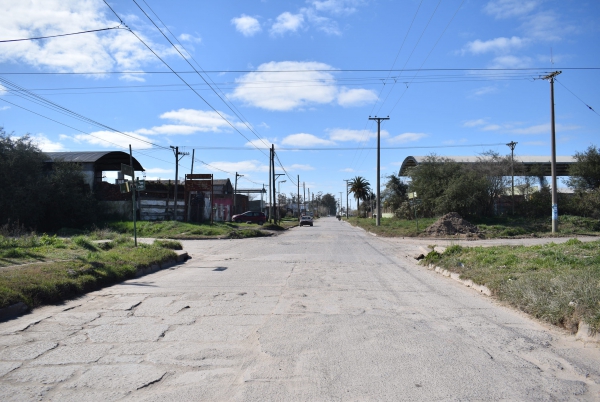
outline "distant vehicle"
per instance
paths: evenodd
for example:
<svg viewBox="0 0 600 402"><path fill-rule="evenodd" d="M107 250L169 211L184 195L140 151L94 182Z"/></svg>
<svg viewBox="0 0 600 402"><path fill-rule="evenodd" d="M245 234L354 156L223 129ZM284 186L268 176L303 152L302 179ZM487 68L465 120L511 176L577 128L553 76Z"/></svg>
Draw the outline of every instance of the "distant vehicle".
<svg viewBox="0 0 600 402"><path fill-rule="evenodd" d="M248 211L241 214L235 215L232 217L232 221L239 223L245 222L248 223L258 223L260 226L266 222L266 218L265 214L261 212Z"/></svg>
<svg viewBox="0 0 600 402"><path fill-rule="evenodd" d="M300 226L309 225L312 227L313 225L313 221L312 217L308 216L302 216L299 224Z"/></svg>

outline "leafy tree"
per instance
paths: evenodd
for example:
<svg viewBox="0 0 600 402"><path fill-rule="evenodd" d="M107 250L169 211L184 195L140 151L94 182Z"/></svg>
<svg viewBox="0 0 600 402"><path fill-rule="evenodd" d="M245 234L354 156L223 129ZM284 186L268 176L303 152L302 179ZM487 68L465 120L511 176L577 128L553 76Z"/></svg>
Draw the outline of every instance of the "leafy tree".
<svg viewBox="0 0 600 402"><path fill-rule="evenodd" d="M327 193L322 195L321 199L322 205L324 205L330 213L335 214L337 213L337 202L334 195L330 194L331 193Z"/></svg>
<svg viewBox="0 0 600 402"><path fill-rule="evenodd" d="M585 152L577 152L574 156L576 161L569 169L570 178L567 182L569 186L576 190L582 191L586 191L600 188L600 148L596 148L594 145L590 145Z"/></svg>
<svg viewBox="0 0 600 402"><path fill-rule="evenodd" d="M50 231L65 227L81 227L95 222L101 212L97 201L84 181L80 166L75 164L55 162L53 171L47 170L44 162L46 158L40 149L33 144L29 136L13 138L0 127L0 196L0 225L17 222L29 229L41 231Z"/></svg>
<svg viewBox="0 0 600 402"><path fill-rule="evenodd" d="M366 200L368 196L370 189L370 183L364 178L360 176L356 176L356 177L349 181L349 192L353 194L355 199L357 200L357 211L359 211L360 205L360 200Z"/></svg>
<svg viewBox="0 0 600 402"><path fill-rule="evenodd" d="M402 203L407 200L408 185L402 182L398 176L393 174L388 177L388 182L386 183L384 191L382 193L382 206L385 208L389 208L395 211L399 209Z"/></svg>

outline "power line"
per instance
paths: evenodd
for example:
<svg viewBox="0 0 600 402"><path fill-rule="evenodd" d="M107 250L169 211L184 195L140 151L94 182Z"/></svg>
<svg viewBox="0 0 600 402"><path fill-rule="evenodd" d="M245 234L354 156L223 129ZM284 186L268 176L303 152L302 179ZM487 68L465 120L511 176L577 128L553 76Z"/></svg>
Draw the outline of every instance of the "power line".
<svg viewBox="0 0 600 402"><path fill-rule="evenodd" d="M488 144L467 144L453 145L449 144L445 145L425 146L407 146L385 147L381 147L380 149L396 150L411 149L430 149L453 148L471 147L492 146L505 145L505 143L492 143ZM277 148L278 151L352 151L362 149L378 149L375 147L342 147L320 148L281 148ZM247 151L254 151L253 149L246 147L207 146L194 145L196 146L187 146L195 149L214 150L224 150Z"/></svg>
<svg viewBox="0 0 600 402"><path fill-rule="evenodd" d="M280 166L283 170L286 175L295 186L297 185L296 183L287 172L280 160L276 152L275 154L274 154Z"/></svg>
<svg viewBox="0 0 600 402"><path fill-rule="evenodd" d="M80 114L58 104L42 97L10 81L0 77L0 82L13 88L17 88L19 92L18 96L31 101L35 103L71 117L94 125L98 127L103 128L147 144L158 147L167 148L151 142L120 131Z"/></svg>
<svg viewBox="0 0 600 402"><path fill-rule="evenodd" d="M557 82L562 86L575 97L582 102L585 106L596 114L600 116L600 114L589 105L586 103L568 88L558 80L556 79L555 78L555 82Z"/></svg>
<svg viewBox="0 0 600 402"><path fill-rule="evenodd" d="M249 142L253 143L240 131L221 113L215 108L178 74L171 68L169 64L165 61L148 45L132 30L128 30L143 44L164 64L199 97L228 124L243 137ZM135 0L133 0L136 5L153 24L159 31L176 50L191 67L194 68L184 55L177 48L172 42L162 31L150 17L139 5ZM257 150L262 153L266 156L266 155L260 148L256 147ZM203 80L208 84L200 74L194 69L197 75L200 75ZM223 99L217 94L221 99ZM215 93L217 92L213 90Z"/></svg>
<svg viewBox="0 0 600 402"><path fill-rule="evenodd" d="M205 73L210 80L219 90L223 96L216 92L212 86L208 83L202 74L200 74L188 60L170 40L154 22L134 0L134 2L146 16L184 59L194 70L197 74L221 100L259 140L266 146L268 145L254 130L251 126L248 125L247 120L244 115L240 116L242 113L235 107L231 101L206 73ZM170 30L167 25L163 22L157 14L148 4L145 0L142 0L151 11L181 47L196 64L200 69L204 71L203 69L190 53ZM223 98L227 99L227 103Z"/></svg>
<svg viewBox="0 0 600 402"><path fill-rule="evenodd" d="M83 72L0 72L0 74L7 75L93 75L118 74L198 74L194 71L173 71L125 71ZM314 69L292 70L205 70L204 73L288 73L311 72L328 72L332 73L343 72L379 72L386 73L390 71L389 69L333 69ZM548 72L547 67L532 67L530 68L440 68L418 69L392 69L393 72L442 71L539 71ZM560 67L560 70L570 70L574 71L579 70L592 70L590 71L600 70L600 67Z"/></svg>
<svg viewBox="0 0 600 402"><path fill-rule="evenodd" d="M116 29L125 29L120 26L113 27L91 30L83 31L72 33L63 34L47 36L27 38L7 40L0 40L0 43L16 42L23 41L39 40L60 37L69 36L89 33L98 32Z"/></svg>

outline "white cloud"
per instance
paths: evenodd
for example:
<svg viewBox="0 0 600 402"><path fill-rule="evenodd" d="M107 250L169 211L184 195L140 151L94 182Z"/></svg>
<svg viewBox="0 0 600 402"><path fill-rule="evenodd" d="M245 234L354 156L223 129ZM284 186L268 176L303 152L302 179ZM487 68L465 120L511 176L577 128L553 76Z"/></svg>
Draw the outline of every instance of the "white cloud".
<svg viewBox="0 0 600 402"><path fill-rule="evenodd" d="M576 30L577 29L573 26L560 20L559 15L552 11L543 11L530 16L525 20L522 27L529 36L540 41L559 41L567 34Z"/></svg>
<svg viewBox="0 0 600 402"><path fill-rule="evenodd" d="M463 126L466 127L474 127L483 125L487 123L485 119L478 119L476 120L470 120L463 123Z"/></svg>
<svg viewBox="0 0 600 402"><path fill-rule="evenodd" d="M274 142L267 139L256 139L250 141L245 144L246 147L256 148L263 149L270 149L272 144L275 144L276 149L277 147L278 146Z"/></svg>
<svg viewBox="0 0 600 402"><path fill-rule="evenodd" d="M34 143L44 152L55 152L64 151L65 149L64 145L58 142L51 141L48 137L43 134L38 134L30 137L33 143Z"/></svg>
<svg viewBox="0 0 600 402"><path fill-rule="evenodd" d="M124 132L130 136L126 137L119 133L110 131L98 131L90 133L92 135L78 134L72 137L71 138L76 142L80 143L84 142L93 145L97 145L106 148L118 148L127 149L130 143L132 148L141 149L151 148L150 139L146 137L133 132Z"/></svg>
<svg viewBox="0 0 600 402"><path fill-rule="evenodd" d="M285 111L317 103L329 103L335 100L337 95L337 89L334 84L334 75L326 71L301 71L305 70L333 70L328 64L314 62L300 62L286 61L282 62L272 62L261 64L256 71L246 74L240 78L236 79L238 85L231 96L250 105L268 110ZM290 71L275 74L264 72L269 70ZM275 87L274 81L279 82ZM283 82L289 84L279 84Z"/></svg>
<svg viewBox="0 0 600 402"><path fill-rule="evenodd" d="M357 11L357 7L364 4L366 2L362 0L309 0L308 2L313 6L316 11L332 13L333 14L351 14Z"/></svg>
<svg viewBox="0 0 600 402"><path fill-rule="evenodd" d="M463 53L468 51L473 54L481 54L491 52L500 53L504 53L523 46L527 43L528 40L514 36L510 38L500 37L486 41L476 40L468 43L463 50Z"/></svg>
<svg viewBox="0 0 600 402"><path fill-rule="evenodd" d="M269 172L269 166L264 164L259 161L255 160L247 160L249 161L228 162L224 161L210 162L209 165L211 166L205 166L206 169L213 171L219 171L219 169L230 172L238 172L242 173L247 172Z"/></svg>
<svg viewBox="0 0 600 402"><path fill-rule="evenodd" d="M334 129L328 129L327 131L331 140L334 141L346 142L347 141L362 142L366 142L373 138L377 138L377 132L363 130L341 129L338 128ZM381 130L381 137L385 138L389 136L389 133L385 130Z"/></svg>
<svg viewBox="0 0 600 402"><path fill-rule="evenodd" d="M1 108L0 106L0 111L2 111L10 109L10 106L2 106Z"/></svg>
<svg viewBox="0 0 600 402"><path fill-rule="evenodd" d="M286 137L282 140L282 144L286 145L299 146L304 146L327 145L331 145L335 143L332 141L322 139L311 134L303 133L299 133L297 134L293 134Z"/></svg>
<svg viewBox="0 0 600 402"><path fill-rule="evenodd" d="M343 168L345 169L340 169L341 172L347 172L351 173L356 171L355 170L351 168Z"/></svg>
<svg viewBox="0 0 600 402"><path fill-rule="evenodd" d="M309 23L315 26L319 30L325 32L326 34L339 36L341 33L338 23L334 20L330 18L320 15L313 9L308 8L303 10Z"/></svg>
<svg viewBox="0 0 600 402"><path fill-rule="evenodd" d="M183 33L179 35L179 39L182 41L184 41L194 43L200 43L202 39L198 36L194 36L190 34L184 33Z"/></svg>
<svg viewBox="0 0 600 402"><path fill-rule="evenodd" d="M399 135L398 135L388 139L388 142L393 143L404 143L417 141L423 138L428 137L428 135L424 133L404 133Z"/></svg>
<svg viewBox="0 0 600 402"><path fill-rule="evenodd" d="M551 129L549 122L544 124L536 125L528 127L522 128L518 128L510 130L510 132L517 134L533 135L538 134L543 134L550 133ZM574 131L582 127L575 125L568 125L556 124L555 131Z"/></svg>
<svg viewBox="0 0 600 402"><path fill-rule="evenodd" d="M3 85L0 84L0 96L6 95L8 91L6 89Z"/></svg>
<svg viewBox="0 0 600 402"><path fill-rule="evenodd" d="M182 108L161 114L159 118L173 121L178 124L167 124L153 127L149 129L143 128L136 131L136 133L146 135L186 135L201 132L219 132L224 128L231 127L217 112L192 109L186 109ZM220 112L222 116L231 122L233 119L232 117ZM241 123L233 122L234 126L240 126Z"/></svg>
<svg viewBox="0 0 600 402"><path fill-rule="evenodd" d="M483 131L496 131L502 129L502 126L501 126L497 124L489 124L482 128Z"/></svg>
<svg viewBox="0 0 600 402"><path fill-rule="evenodd" d="M154 168L148 168L144 171L147 173L173 173L176 172L172 169Z"/></svg>
<svg viewBox="0 0 600 402"><path fill-rule="evenodd" d="M336 102L343 107L358 106L376 101L377 97L373 91L359 88L355 89L338 88L334 74L336 69L326 64L318 62L305 62L287 61L277 62L273 61L259 65L255 72L248 73L236 79L237 86L230 96L249 105L272 111L285 111L307 107L317 104L326 104Z"/></svg>
<svg viewBox="0 0 600 402"><path fill-rule="evenodd" d="M245 36L252 36L261 31L261 27L259 22L256 18L243 14L239 17L231 19L231 23L235 26L236 30L243 34Z"/></svg>
<svg viewBox="0 0 600 402"><path fill-rule="evenodd" d="M484 8L484 12L499 19L522 16L527 14L534 10L540 2L537 0L495 0L487 3Z"/></svg>
<svg viewBox="0 0 600 402"><path fill-rule="evenodd" d="M501 56L494 58L492 64L491 68L523 68L528 67L532 64L532 59L526 56L520 57L512 55L508 55L504 56Z"/></svg>
<svg viewBox="0 0 600 402"><path fill-rule="evenodd" d="M338 96L338 103L342 106L346 107L353 106L359 106L371 103L377 101L377 94L373 90L361 89L348 89L344 87L339 90Z"/></svg>
<svg viewBox="0 0 600 402"><path fill-rule="evenodd" d="M274 35L282 35L288 32L295 32L303 26L304 20L304 16L301 14L292 14L289 12L284 12L277 17L275 22L272 26L270 32Z"/></svg>
<svg viewBox="0 0 600 402"><path fill-rule="evenodd" d="M61 72L82 72L119 70L124 71L140 71L145 64L156 61L156 57L140 42L131 33L124 30L113 30L103 32L48 39L41 41L25 41L4 44L0 57L0 62L13 62ZM0 23L0 38L13 39L61 34L110 27L119 25L105 5L98 1L62 0L50 0L31 2L25 2L18 0L5 0L0 3L0 15L11 16ZM154 49L163 56L175 53L172 48L159 45L155 43L138 30L138 34Z"/></svg>
<svg viewBox="0 0 600 402"><path fill-rule="evenodd" d="M303 171L314 170L315 168L309 165L301 164L293 164L285 168L288 171Z"/></svg>
<svg viewBox="0 0 600 402"><path fill-rule="evenodd" d="M498 91L497 87L491 86L484 86L486 87L481 87L475 90L473 93L474 96L480 96L488 94L496 93Z"/></svg>

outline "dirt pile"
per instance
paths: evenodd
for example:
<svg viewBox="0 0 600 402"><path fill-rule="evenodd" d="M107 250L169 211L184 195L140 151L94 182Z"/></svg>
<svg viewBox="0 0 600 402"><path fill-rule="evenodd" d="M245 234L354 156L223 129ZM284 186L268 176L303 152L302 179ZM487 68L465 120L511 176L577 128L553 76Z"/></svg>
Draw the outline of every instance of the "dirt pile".
<svg viewBox="0 0 600 402"><path fill-rule="evenodd" d="M480 237L481 233L480 229L476 226L463 219L457 212L450 212L439 219L434 223L425 229L425 233L431 236L441 236L463 234L469 237L477 236Z"/></svg>

